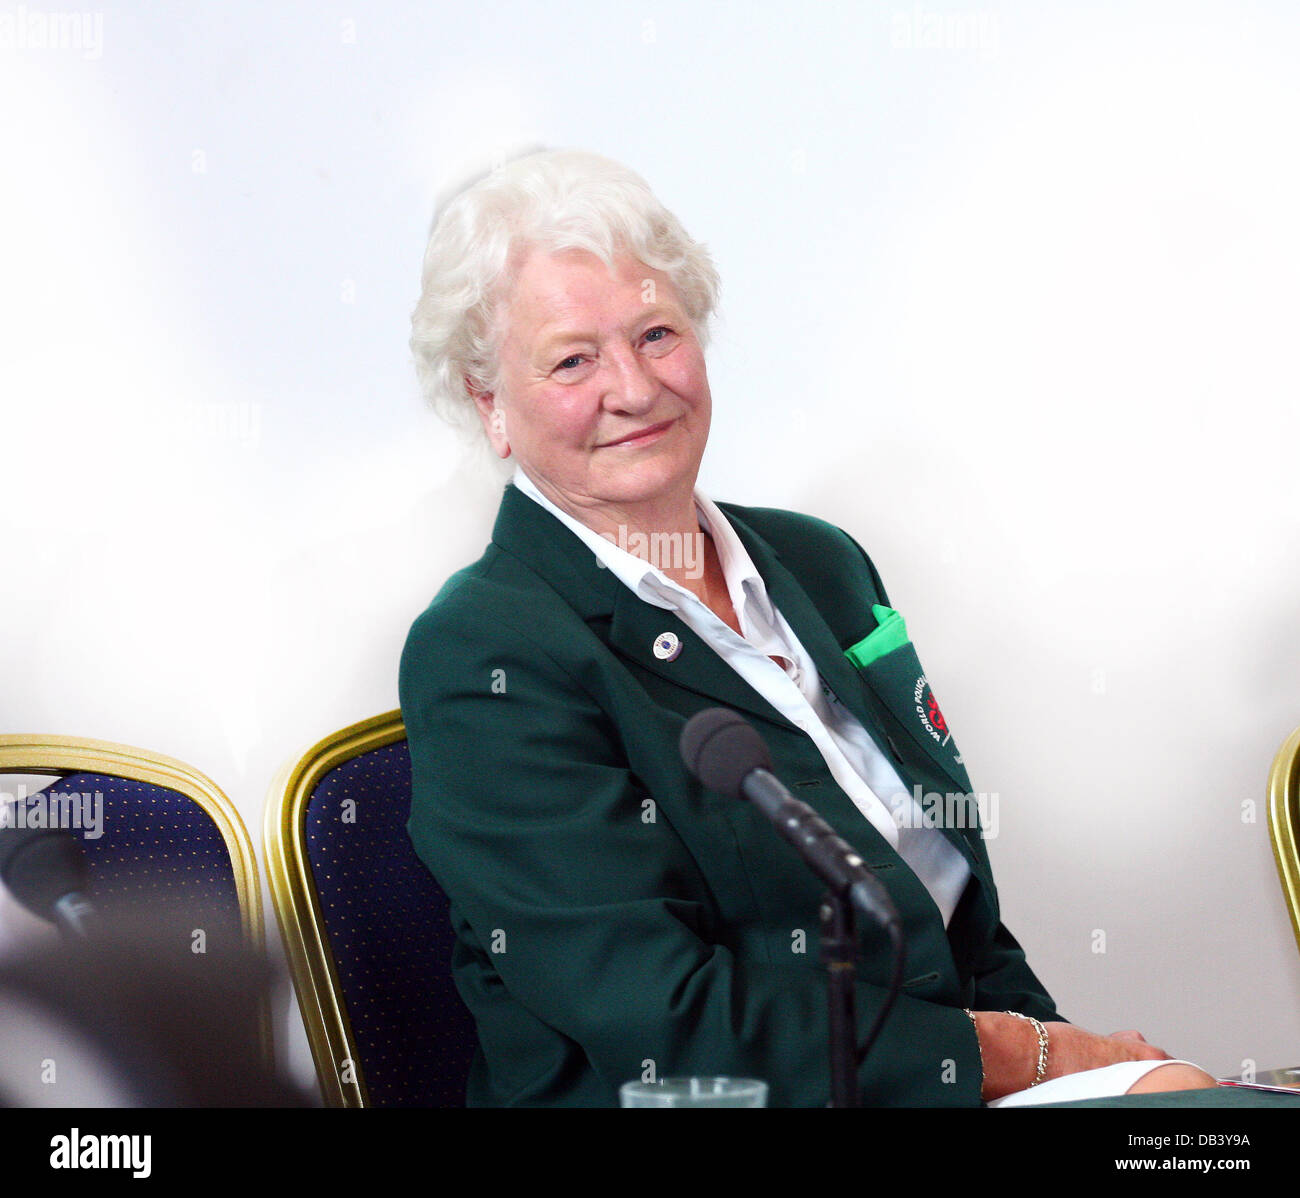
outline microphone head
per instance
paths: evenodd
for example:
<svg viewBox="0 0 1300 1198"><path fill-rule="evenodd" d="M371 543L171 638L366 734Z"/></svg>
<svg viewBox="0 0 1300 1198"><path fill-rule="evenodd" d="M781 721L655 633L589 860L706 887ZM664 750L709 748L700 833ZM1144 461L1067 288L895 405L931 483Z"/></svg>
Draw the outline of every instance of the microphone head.
<svg viewBox="0 0 1300 1198"><path fill-rule="evenodd" d="M754 728L736 712L723 708L711 708L700 712L688 720L682 731L679 744L684 762L693 775L709 788L731 797L743 798L742 783L745 777L755 769L771 770L772 762L768 748Z"/></svg>
<svg viewBox="0 0 1300 1198"><path fill-rule="evenodd" d="M87 886L87 869L80 844L70 831L64 829L0 827L0 879L19 903L32 913L45 920L55 921L55 904L66 895L85 891Z"/></svg>

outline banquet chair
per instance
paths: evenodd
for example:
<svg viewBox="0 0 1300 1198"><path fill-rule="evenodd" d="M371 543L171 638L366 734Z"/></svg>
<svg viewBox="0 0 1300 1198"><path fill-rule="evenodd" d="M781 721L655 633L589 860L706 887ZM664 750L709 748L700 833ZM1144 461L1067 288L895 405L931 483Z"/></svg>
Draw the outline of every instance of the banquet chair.
<svg viewBox="0 0 1300 1198"><path fill-rule="evenodd" d="M52 826L69 831L79 843L89 890L104 933L148 937L140 949L149 963L179 962L192 978L205 977L220 991L236 980L221 971L229 967L261 973L265 947L260 885L251 838L232 802L209 778L179 760L133 747L104 741L56 736L0 735L0 790L11 791L2 775L48 776L56 780L33 793L8 794L3 820L10 826ZM252 989L255 1026L247 1028L249 1042L268 1066L273 1058L268 990Z"/></svg>
<svg viewBox="0 0 1300 1198"><path fill-rule="evenodd" d="M1268 822L1275 859L1298 947L1300 947L1300 727L1286 739L1275 758L1268 779Z"/></svg>
<svg viewBox="0 0 1300 1198"><path fill-rule="evenodd" d="M416 855L406 832L411 793L410 757L399 710L339 729L284 767L271 788L265 814L266 861L272 896L324 1103L344 1107L463 1107L466 1081L477 1043L475 1025L451 981L450 958L455 939L446 896Z"/></svg>

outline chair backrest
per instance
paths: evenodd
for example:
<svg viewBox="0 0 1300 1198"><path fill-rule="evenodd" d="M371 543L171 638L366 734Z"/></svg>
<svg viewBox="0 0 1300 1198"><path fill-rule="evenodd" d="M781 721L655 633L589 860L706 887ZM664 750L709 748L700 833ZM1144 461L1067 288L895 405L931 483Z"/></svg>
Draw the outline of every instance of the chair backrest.
<svg viewBox="0 0 1300 1198"><path fill-rule="evenodd" d="M265 950L260 886L251 839L234 805L210 779L181 761L133 747L97 740L52 736L0 735L0 773L55 776L58 780L33 794L20 795L3 818L30 826L66 827L81 843L93 899L102 910L126 916L146 912L159 930L165 927L184 937L189 951L217 956L222 949L251 950L259 960ZM270 1010L261 1010L258 1033L266 1059L271 1060Z"/></svg>
<svg viewBox="0 0 1300 1198"><path fill-rule="evenodd" d="M1268 786L1269 808L1269 828L1275 859L1298 947L1300 947L1300 727L1284 743L1275 758L1270 773Z"/></svg>
<svg viewBox="0 0 1300 1198"><path fill-rule="evenodd" d="M336 1106L464 1106L468 1069L477 1045L474 1021L456 991L449 968L454 939L446 896L415 853L406 831L411 795L410 761L400 712L395 711L342 729L317 744L281 772L268 797L265 829L267 866L272 896L325 1103Z"/></svg>

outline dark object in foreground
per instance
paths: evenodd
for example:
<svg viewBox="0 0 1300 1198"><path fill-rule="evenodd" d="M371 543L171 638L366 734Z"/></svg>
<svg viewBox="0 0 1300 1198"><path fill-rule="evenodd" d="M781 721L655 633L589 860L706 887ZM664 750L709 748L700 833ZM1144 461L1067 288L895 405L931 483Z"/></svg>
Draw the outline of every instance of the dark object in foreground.
<svg viewBox="0 0 1300 1198"><path fill-rule="evenodd" d="M267 1014L272 973L264 960L250 950L211 946L175 922L119 917L91 938L52 945L0 966L0 1006L5 1026L5 1050L0 1059L0 1107L177 1107L308 1106L307 1098L277 1075L270 1059Z"/></svg>

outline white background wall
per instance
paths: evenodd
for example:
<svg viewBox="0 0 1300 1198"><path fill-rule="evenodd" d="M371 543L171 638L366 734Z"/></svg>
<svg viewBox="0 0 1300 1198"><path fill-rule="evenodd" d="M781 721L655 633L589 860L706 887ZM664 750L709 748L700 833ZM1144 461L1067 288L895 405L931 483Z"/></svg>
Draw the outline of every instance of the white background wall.
<svg viewBox="0 0 1300 1198"><path fill-rule="evenodd" d="M804 509L840 523L871 551L921 651L978 786L1001 800L993 854L1008 920L1068 1016L1099 1031L1129 1026L1218 1072L1300 1063L1300 965L1271 860L1262 799L1270 757L1300 717L1300 508L1295 478L1300 182L1294 139L1300 108L1300 17L1292 4L705 3L231 3L106 6L90 11L83 41L37 6L0 9L0 289L4 582L0 606L0 728L122 740L187 759L226 788L260 846L263 793L278 764L334 727L395 706L398 656L408 625L447 574L480 552L496 505L496 476L421 406L405 342L435 196L504 153L535 144L589 147L633 165L716 255L725 290L709 364L717 415L702 483L719 498Z"/></svg>

